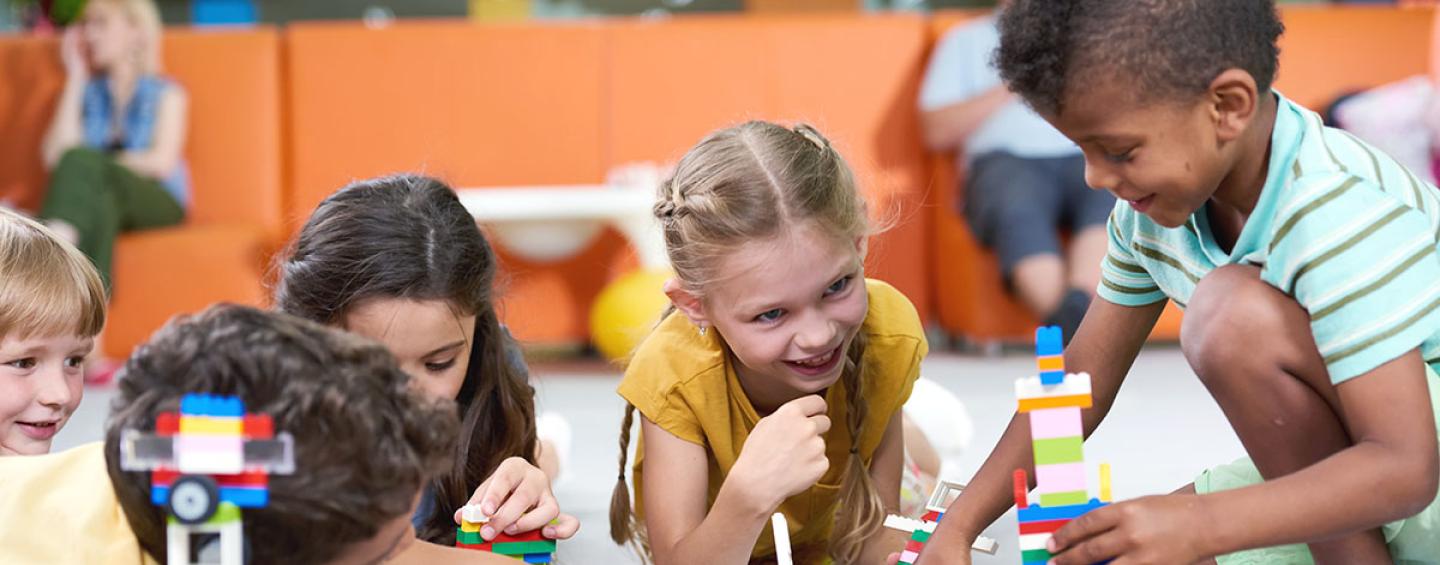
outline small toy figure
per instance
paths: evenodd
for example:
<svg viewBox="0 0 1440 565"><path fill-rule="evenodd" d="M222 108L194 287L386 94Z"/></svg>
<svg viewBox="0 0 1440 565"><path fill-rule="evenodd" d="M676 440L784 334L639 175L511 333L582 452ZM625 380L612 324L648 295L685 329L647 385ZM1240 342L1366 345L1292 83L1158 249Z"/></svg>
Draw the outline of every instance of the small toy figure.
<svg viewBox="0 0 1440 565"><path fill-rule="evenodd" d="M245 414L242 401L238 397L187 393L182 399L179 411L159 414L154 434L131 429L122 430L120 445L120 467L127 471L151 471L151 502L165 508L169 515L167 533L167 565L191 565L204 544L192 544L197 538L208 541L218 535L220 565L242 565L245 561L244 539L240 508L261 508L268 504L268 475L294 473L293 437L285 432L276 434L269 414Z"/></svg>

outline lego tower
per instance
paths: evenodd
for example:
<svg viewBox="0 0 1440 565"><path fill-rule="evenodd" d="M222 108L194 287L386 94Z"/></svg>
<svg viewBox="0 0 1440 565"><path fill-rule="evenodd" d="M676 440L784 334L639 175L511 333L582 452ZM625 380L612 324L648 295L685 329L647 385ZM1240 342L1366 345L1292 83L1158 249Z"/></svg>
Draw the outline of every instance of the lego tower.
<svg viewBox="0 0 1440 565"><path fill-rule="evenodd" d="M1018 510L1019 542L1023 565L1044 565L1051 557L1045 546L1052 534L1070 520L1110 503L1109 465L1100 465L1100 497L1091 499L1088 492L1084 457L1081 409L1092 407L1090 376L1086 373L1067 374L1064 369L1061 332L1058 327L1050 326L1036 329L1036 344L1038 375L1019 379L1015 384L1019 412L1029 414L1037 485L1038 504L1027 504L1027 477L1024 469L1016 469L1014 479L1014 494Z"/></svg>

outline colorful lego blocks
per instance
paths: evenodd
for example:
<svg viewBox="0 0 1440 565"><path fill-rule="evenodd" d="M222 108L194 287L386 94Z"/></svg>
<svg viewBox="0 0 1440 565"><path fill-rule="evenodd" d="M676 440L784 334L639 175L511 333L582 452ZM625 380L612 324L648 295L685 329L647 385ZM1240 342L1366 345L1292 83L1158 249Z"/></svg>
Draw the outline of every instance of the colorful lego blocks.
<svg viewBox="0 0 1440 565"><path fill-rule="evenodd" d="M468 505L462 509L462 519L457 531L456 547L486 551L519 559L526 563L551 563L556 549L556 540L544 539L539 530L513 535L501 533L488 543L481 537L480 529L488 520L478 505Z"/></svg>
<svg viewBox="0 0 1440 565"><path fill-rule="evenodd" d="M1014 475L1014 495L1018 510L1019 544L1023 565L1044 564L1052 557L1045 546L1052 534L1070 520L1110 502L1109 465L1101 465L1101 498L1092 498L1088 495L1083 447L1083 426L1080 409L1092 406L1090 377L1087 373L1065 374L1060 329L1055 327L1038 328L1036 336L1038 376L1020 378L1015 384L1019 413L1029 413L1039 504L1028 505L1026 471L1018 468Z"/></svg>
<svg viewBox="0 0 1440 565"><path fill-rule="evenodd" d="M964 488L963 484L942 480L936 487L927 503L925 514L919 520L895 515L887 516L884 525L890 528L908 532L911 536L900 556L898 565L913 565L938 525L950 503ZM998 548L998 544L995 540L981 536L976 539L972 546L973 550L994 554Z"/></svg>

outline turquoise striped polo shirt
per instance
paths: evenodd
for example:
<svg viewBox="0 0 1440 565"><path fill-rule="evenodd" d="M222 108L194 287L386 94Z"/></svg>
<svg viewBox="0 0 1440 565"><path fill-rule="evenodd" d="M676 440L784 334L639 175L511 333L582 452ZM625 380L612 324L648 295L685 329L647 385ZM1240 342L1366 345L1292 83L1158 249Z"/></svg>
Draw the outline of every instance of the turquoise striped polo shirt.
<svg viewBox="0 0 1440 565"><path fill-rule="evenodd" d="M1266 183L1230 254L1223 251L1216 242L1202 207L1180 228L1164 228L1120 201L1108 221L1109 244L1098 294L1108 301L1127 306L1145 305L1169 298L1184 308L1198 281L1214 268L1229 264L1258 265L1263 280L1291 297L1310 313L1312 332L1335 384L1363 374L1417 347L1430 367L1440 369L1440 193L1385 154L1341 130L1324 127L1319 116L1277 94L1278 106Z"/></svg>

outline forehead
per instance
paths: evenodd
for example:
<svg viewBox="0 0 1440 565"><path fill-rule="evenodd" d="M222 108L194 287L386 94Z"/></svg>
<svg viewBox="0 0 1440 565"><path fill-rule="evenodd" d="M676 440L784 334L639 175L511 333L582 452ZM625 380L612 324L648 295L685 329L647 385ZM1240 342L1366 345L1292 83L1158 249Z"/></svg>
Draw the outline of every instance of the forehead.
<svg viewBox="0 0 1440 565"><path fill-rule="evenodd" d="M784 230L776 236L743 244L723 259L719 269L721 280L715 282L709 294L712 303L736 307L763 307L813 299L816 291L831 284L834 278L858 266L860 258L854 243L821 233L817 229L798 228Z"/></svg>
<svg viewBox="0 0 1440 565"><path fill-rule="evenodd" d="M1081 143L1107 137L1147 137L1164 131L1168 125L1186 116L1193 106L1176 100L1166 100L1140 94L1133 80L1125 81L1120 73L1111 72L1107 78L1096 77L1067 88L1058 114L1044 115L1045 119L1070 138Z"/></svg>
<svg viewBox="0 0 1440 565"><path fill-rule="evenodd" d="M88 346L93 343L92 338L66 335L59 336L27 337L7 336L0 339L0 351L7 355L28 352L34 353L59 351L66 352Z"/></svg>
<svg viewBox="0 0 1440 565"><path fill-rule="evenodd" d="M395 355L402 358L408 355L422 355L442 346L458 341L468 341L465 327L475 317L462 315L445 300L415 300L400 298L377 298L364 301L352 307L345 317L345 329L381 342Z"/></svg>

